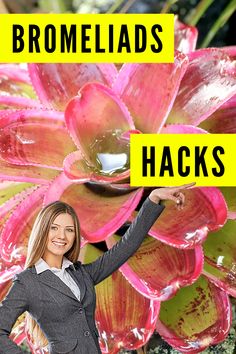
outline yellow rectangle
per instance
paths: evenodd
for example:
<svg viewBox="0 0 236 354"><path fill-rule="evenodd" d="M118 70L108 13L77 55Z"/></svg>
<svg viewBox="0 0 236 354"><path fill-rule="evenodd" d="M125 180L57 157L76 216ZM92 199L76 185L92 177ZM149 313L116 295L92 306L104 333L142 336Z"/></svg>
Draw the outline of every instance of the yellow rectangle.
<svg viewBox="0 0 236 354"><path fill-rule="evenodd" d="M43 63L122 63L128 62L137 63L170 63L174 61L174 14L168 14L48 14L1 14L0 25L1 46L0 47L0 62L17 63L23 62L28 63L32 62Z"/></svg>
<svg viewBox="0 0 236 354"><path fill-rule="evenodd" d="M171 186L180 185L185 183L196 182L196 186L236 186L236 134L131 134L130 149L130 186Z"/></svg>

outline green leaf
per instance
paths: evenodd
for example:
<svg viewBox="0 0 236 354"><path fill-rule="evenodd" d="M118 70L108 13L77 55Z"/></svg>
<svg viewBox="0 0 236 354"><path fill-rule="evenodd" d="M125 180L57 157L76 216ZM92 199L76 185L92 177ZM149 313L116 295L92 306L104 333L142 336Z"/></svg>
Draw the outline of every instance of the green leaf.
<svg viewBox="0 0 236 354"><path fill-rule="evenodd" d="M222 28L236 9L236 0L231 0L219 17L215 22L208 33L205 38L201 44L201 47L207 47L216 34L220 28Z"/></svg>

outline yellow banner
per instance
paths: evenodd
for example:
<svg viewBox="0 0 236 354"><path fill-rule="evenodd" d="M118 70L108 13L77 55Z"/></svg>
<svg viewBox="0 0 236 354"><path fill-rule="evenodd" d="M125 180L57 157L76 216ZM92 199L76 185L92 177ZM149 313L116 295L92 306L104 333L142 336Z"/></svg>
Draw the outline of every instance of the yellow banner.
<svg viewBox="0 0 236 354"><path fill-rule="evenodd" d="M130 149L130 167L131 171L130 182L131 186L153 186L174 186L195 181L197 186L235 186L236 180L236 134L131 134Z"/></svg>
<svg viewBox="0 0 236 354"><path fill-rule="evenodd" d="M0 62L17 63L23 62L52 63L106 63L110 62L115 63L122 63L126 62L139 63L169 63L174 61L174 14L1 14L0 25L1 46L0 47Z"/></svg>

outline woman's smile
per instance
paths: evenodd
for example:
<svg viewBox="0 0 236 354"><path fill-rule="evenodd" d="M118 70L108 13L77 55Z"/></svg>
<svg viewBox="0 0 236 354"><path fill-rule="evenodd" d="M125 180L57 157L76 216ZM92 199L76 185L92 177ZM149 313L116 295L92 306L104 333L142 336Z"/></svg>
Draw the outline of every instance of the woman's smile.
<svg viewBox="0 0 236 354"><path fill-rule="evenodd" d="M52 241L52 243L58 247L63 247L67 244L64 242L63 242Z"/></svg>

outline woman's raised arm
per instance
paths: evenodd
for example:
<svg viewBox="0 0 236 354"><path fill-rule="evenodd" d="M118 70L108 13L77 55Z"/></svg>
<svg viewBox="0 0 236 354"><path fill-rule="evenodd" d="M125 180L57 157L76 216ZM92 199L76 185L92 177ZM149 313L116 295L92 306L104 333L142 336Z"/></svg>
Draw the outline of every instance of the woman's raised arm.
<svg viewBox="0 0 236 354"><path fill-rule="evenodd" d="M144 202L138 214L124 235L114 246L93 262L83 265L84 269L88 272L93 280L95 285L102 281L116 270L134 254L141 244L151 227L163 211L164 206L158 203L162 200L171 200L176 202L178 208L182 208L184 203L184 196L181 190L192 187L195 183L191 183L178 187L172 187L160 188L153 190Z"/></svg>

